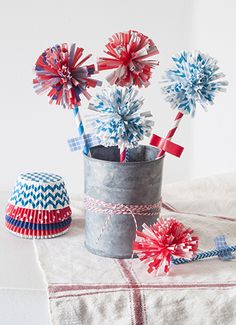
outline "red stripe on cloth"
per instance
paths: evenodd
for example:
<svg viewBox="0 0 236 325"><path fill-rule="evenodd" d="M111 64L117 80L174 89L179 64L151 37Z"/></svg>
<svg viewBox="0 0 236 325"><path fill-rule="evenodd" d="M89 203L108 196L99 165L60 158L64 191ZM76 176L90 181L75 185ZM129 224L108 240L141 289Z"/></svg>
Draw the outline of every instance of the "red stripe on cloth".
<svg viewBox="0 0 236 325"><path fill-rule="evenodd" d="M120 265L121 269L127 280L130 288L132 289L133 304L133 308L135 320L135 325L143 325L144 323L143 306L141 292L140 287L137 283L136 280L131 271L124 260L118 260L118 264Z"/></svg>
<svg viewBox="0 0 236 325"><path fill-rule="evenodd" d="M95 284L87 285L51 285L47 288L49 289L50 293L54 293L70 291L78 291L100 289L102 290L106 289L133 288L149 289L160 288L181 288L202 287L234 287L236 286L236 282L220 283L212 283L197 282L193 283L189 283L171 284L167 283L157 284L123 284L99 284L93 285Z"/></svg>
<svg viewBox="0 0 236 325"><path fill-rule="evenodd" d="M74 294L70 294L66 295L65 293L63 296L63 294L59 296L51 296L50 295L49 300L62 299L62 298L75 297L88 296L97 294L110 293L114 293L114 291L110 290L111 291L104 291L98 290L100 291L86 292ZM119 289L121 290L116 290L115 292L124 291L124 289Z"/></svg>
<svg viewBox="0 0 236 325"><path fill-rule="evenodd" d="M236 220L235 218L224 216L217 216L205 214L198 213L192 212L186 212L180 211L175 208L168 203L166 202L162 202L162 207L167 210L172 212L177 213L188 215L195 215L205 217L210 217L224 220L231 221L235 222Z"/></svg>
<svg viewBox="0 0 236 325"><path fill-rule="evenodd" d="M87 285L50 285L48 288L50 292L51 293L55 293L67 291L72 291L76 290L80 291L87 290L102 289L100 290L106 289L125 288L130 288L130 285L114 284L91 284Z"/></svg>
<svg viewBox="0 0 236 325"><path fill-rule="evenodd" d="M105 293L118 292L131 289L134 291L138 289L194 289L210 289L208 288L217 289L227 289L234 288L236 287L236 283L195 283L191 284L158 284L142 285L137 284L125 285L108 285L110 290L105 290L106 285L100 285L102 286L97 288L102 290L87 292L76 293L70 294L66 294L67 291L74 291L72 290L67 290L61 291L61 295L55 296L50 296L49 299L59 299L68 297L72 297L87 296L96 294ZM95 286L91 286L90 289L95 289ZM137 323L137 318L135 318L136 320L136 324L140 324L141 323ZM140 305L137 306L140 308ZM111 290L112 288L115 290ZM135 315L137 316L137 312ZM140 322L140 317L139 320Z"/></svg>

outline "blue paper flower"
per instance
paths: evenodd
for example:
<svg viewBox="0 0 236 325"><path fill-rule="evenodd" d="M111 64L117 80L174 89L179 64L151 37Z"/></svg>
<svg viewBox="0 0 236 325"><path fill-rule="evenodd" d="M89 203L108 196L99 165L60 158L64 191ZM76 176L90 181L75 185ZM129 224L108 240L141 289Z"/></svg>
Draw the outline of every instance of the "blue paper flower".
<svg viewBox="0 0 236 325"><path fill-rule="evenodd" d="M124 146L128 148L138 147L138 142L144 138L144 136L150 136L154 122L147 118L152 116L149 111L141 113L140 110L143 104L143 99L137 97L138 91L131 87L130 88L114 86L108 86L103 89L101 93L96 95L94 99L94 103L90 104L89 108L97 112L93 119L92 125L96 131L96 135L101 139L101 143L105 146Z"/></svg>
<svg viewBox="0 0 236 325"><path fill-rule="evenodd" d="M217 81L221 78L225 77L224 73L219 72L219 68L215 59L205 54L198 52L191 53L184 51L172 58L176 66L167 71L164 78L164 82L169 84L161 89L166 96L166 100L171 103L172 108L176 108L182 112L194 116L196 108L196 104L200 103L202 107L206 110L207 104L213 104L216 93L220 91L225 91L224 87L229 84L225 81Z"/></svg>

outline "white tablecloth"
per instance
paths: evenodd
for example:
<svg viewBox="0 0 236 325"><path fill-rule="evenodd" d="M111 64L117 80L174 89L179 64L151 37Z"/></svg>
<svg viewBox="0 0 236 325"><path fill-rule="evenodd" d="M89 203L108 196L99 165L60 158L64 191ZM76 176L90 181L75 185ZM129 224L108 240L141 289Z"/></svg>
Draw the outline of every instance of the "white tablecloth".
<svg viewBox="0 0 236 325"><path fill-rule="evenodd" d="M24 239L15 236L11 234L6 230L4 225L5 213L5 207L8 199L9 193L7 192L0 192L0 209L1 213L0 228L0 325L49 325L50 323L48 309L46 285L44 281L37 262L35 254L32 240Z"/></svg>

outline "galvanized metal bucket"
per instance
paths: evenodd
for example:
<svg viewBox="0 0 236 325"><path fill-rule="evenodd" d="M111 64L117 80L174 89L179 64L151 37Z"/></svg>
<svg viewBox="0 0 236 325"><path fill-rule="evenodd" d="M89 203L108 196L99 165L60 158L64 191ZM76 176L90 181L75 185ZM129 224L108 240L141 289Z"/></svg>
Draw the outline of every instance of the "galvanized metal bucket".
<svg viewBox="0 0 236 325"><path fill-rule="evenodd" d="M161 197L161 193L163 162L163 156L155 161L158 149L150 146L140 146L133 149L129 149L129 163L119 163L119 151L117 147L107 147L99 146L91 148L91 157L84 155L85 173L85 197L91 198L95 202L104 202L113 204L136 205L151 205L160 201ZM136 227L141 231L143 223L149 225L154 223L159 216L158 210L154 215L135 215L135 221L132 213L124 214L112 214L109 216L99 211L92 211L95 210L85 209L85 246L91 252L97 255L115 258L128 258L132 256L132 244L135 239Z"/></svg>

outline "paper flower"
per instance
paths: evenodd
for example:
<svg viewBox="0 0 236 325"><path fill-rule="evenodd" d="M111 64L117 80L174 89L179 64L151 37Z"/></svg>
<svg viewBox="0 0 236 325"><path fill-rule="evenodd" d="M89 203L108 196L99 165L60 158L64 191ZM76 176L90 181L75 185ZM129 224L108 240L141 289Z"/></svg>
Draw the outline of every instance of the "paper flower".
<svg viewBox="0 0 236 325"><path fill-rule="evenodd" d="M148 272L150 273L159 269L162 265L164 268L164 272L168 274L172 257L180 257L188 259L192 258L196 253L198 246L198 237L192 237L193 230L185 227L182 223L173 218L162 219L161 217L156 223L149 227L144 224L143 227L143 231L137 231L137 241L133 243L133 251L137 254L141 261L144 261L148 263Z"/></svg>
<svg viewBox="0 0 236 325"><path fill-rule="evenodd" d="M148 58L159 53L157 48L152 40L138 31L129 30L128 32L122 32L114 34L109 40L109 44L106 44L107 51L104 51L112 58L101 57L98 61L98 70L116 69L106 78L111 85L116 84L120 86L129 86L136 85L139 87L145 86L146 87L150 84L149 80L151 76L151 71L155 66L159 64L157 60L149 60Z"/></svg>
<svg viewBox="0 0 236 325"><path fill-rule="evenodd" d="M219 68L215 59L205 54L198 52L191 53L184 51L172 58L175 64L173 68L167 71L163 81L169 85L162 87L163 93L167 95L166 100L171 103L172 108L176 108L182 112L194 116L197 103L200 103L202 107L206 110L207 104L213 104L216 93L220 91L225 91L225 87L228 83L225 81L218 81L225 76L223 73L219 72Z"/></svg>
<svg viewBox="0 0 236 325"><path fill-rule="evenodd" d="M105 146L116 146L129 148L138 147L138 142L144 138L144 136L150 136L154 122L147 118L152 116L150 112L145 112L141 113L140 110L143 104L143 98L137 98L137 90L131 88L123 88L115 86L108 86L102 90L102 92L95 97L93 104L90 104L89 108L97 112L96 116L92 117L92 125L96 131L97 136L101 139L101 143Z"/></svg>
<svg viewBox="0 0 236 325"><path fill-rule="evenodd" d="M94 64L90 65L82 66L91 56L90 54L83 58L82 57L84 49L77 47L76 49L76 44L72 44L70 48L66 42L65 44L55 46L47 49L41 54L36 63L35 68L36 77L33 81L35 90L38 95L44 92L48 92L48 97L49 95L51 104L54 100L57 105L61 105L65 108L72 109L80 105L81 99L81 93L88 99L92 98L86 90L89 87L95 87L102 84L100 81L90 78L92 74L96 73Z"/></svg>

